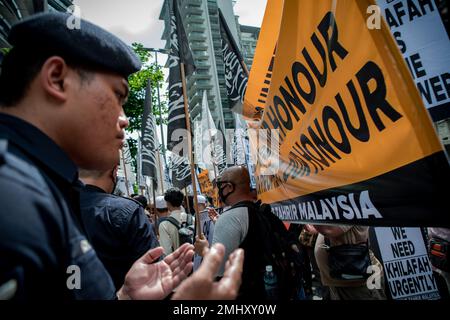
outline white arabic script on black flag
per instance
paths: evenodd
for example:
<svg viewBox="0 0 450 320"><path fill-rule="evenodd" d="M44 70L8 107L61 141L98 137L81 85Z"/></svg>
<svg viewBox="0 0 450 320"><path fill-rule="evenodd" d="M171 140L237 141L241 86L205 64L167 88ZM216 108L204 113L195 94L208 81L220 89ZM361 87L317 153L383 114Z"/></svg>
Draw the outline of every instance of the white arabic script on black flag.
<svg viewBox="0 0 450 320"><path fill-rule="evenodd" d="M182 189L186 187L191 184L192 180L191 179L190 165L188 159L185 157L181 157L173 153L170 157L170 162L169 167L171 174L172 185L177 188Z"/></svg>
<svg viewBox="0 0 450 320"><path fill-rule="evenodd" d="M142 130L141 140L142 154L141 152L142 166L141 164L142 175L145 176L151 177L154 182L154 187L157 187L157 165L156 152L158 145L156 138L156 125L154 116L152 113L152 104L151 89L150 80L148 80L144 105L144 111L142 121L141 132Z"/></svg>
<svg viewBox="0 0 450 320"><path fill-rule="evenodd" d="M219 10L220 31L222 40L222 51L224 62L226 87L231 110L237 113L242 113L242 106L248 81L248 76L241 65L242 57L223 16L221 10Z"/></svg>
<svg viewBox="0 0 450 320"><path fill-rule="evenodd" d="M185 64L185 73L186 77L192 74L195 69L194 63L182 22L179 12L177 1L173 0L170 6L170 43L169 66L169 98L167 148L172 151L175 146L182 142L183 138L178 135L174 136L174 131L178 129L182 129L186 130L186 118L184 110L184 102L181 77L180 62Z"/></svg>

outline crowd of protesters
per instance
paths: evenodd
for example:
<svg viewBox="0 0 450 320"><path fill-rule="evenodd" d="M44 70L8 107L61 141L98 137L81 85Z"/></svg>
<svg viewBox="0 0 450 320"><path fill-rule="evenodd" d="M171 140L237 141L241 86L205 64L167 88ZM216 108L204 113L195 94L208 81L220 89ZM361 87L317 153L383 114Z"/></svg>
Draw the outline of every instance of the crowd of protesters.
<svg viewBox="0 0 450 320"><path fill-rule="evenodd" d="M84 22L82 28L68 34L63 31L67 17L64 13L41 14L12 27L9 39L14 48L4 57L0 79L0 193L2 206L0 218L0 298L25 300L38 299L183 299L302 300L321 299L344 300L386 300L382 265L371 249L368 227L347 225L332 226L291 224L288 228L270 211L270 207L259 202L250 186L250 176L245 166L228 167L216 181L222 208L214 208L206 196L198 195L198 213L190 197L173 187L150 203L143 194L127 198L114 195L119 150L123 144L124 129L129 124L121 108L128 93L127 76L140 68L140 62L120 40L94 25ZM430 254L439 251L449 240L449 229L429 228ZM214 235L209 241L196 228L196 215L206 210L214 227ZM436 277L443 278L441 296L448 297L449 278L448 259L440 264L431 259L434 264ZM367 269L368 265L377 266L382 277L381 286L373 288L367 284ZM72 287L68 286L71 269L76 277L77 267L82 273L79 285L75 279ZM199 268L192 273L194 253L204 258ZM111 50L116 58L106 58ZM28 55L32 47L34 55Z"/></svg>

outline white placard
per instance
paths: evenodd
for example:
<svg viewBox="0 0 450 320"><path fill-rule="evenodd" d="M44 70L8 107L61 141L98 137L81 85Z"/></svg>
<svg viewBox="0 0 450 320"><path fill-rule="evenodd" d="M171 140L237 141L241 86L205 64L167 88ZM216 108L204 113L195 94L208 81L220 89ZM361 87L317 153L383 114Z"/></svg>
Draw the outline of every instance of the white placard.
<svg viewBox="0 0 450 320"><path fill-rule="evenodd" d="M446 31L436 6L434 0L378 0L377 3L380 6L382 14L387 22L396 41L406 61L426 107L430 108L450 102L450 54L450 42Z"/></svg>
<svg viewBox="0 0 450 320"><path fill-rule="evenodd" d="M440 298L435 280L432 273L432 269L422 235L419 228L388 227L390 228L375 228L375 231L384 267L384 272L392 298L396 300L419 300L438 299Z"/></svg>

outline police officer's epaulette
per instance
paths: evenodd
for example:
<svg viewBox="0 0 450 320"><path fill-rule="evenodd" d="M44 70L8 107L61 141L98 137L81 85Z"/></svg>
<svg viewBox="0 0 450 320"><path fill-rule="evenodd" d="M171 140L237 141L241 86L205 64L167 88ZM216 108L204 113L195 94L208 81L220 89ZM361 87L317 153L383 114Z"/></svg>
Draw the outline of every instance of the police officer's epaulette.
<svg viewBox="0 0 450 320"><path fill-rule="evenodd" d="M4 178L11 178L12 181L15 181L27 189L27 190L34 191L40 194L48 195L50 191L43 177L37 168L28 163L24 160L20 158L8 151L8 141L0 136L0 175Z"/></svg>

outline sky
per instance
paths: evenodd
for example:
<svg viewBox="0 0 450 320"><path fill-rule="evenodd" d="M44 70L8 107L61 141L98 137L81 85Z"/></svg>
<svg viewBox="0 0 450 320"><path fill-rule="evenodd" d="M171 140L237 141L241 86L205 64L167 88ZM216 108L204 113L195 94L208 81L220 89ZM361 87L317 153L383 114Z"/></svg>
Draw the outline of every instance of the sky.
<svg viewBox="0 0 450 320"><path fill-rule="evenodd" d="M78 5L81 11L81 17L97 24L114 34L130 45L134 42L138 42L143 43L145 47L158 48L164 47L165 41L161 40L164 24L159 18L163 0L74 0L74 4ZM239 16L239 20L240 24L255 26L260 27L263 18L266 0L237 0L234 8L235 14Z"/></svg>

